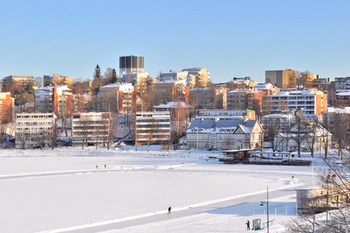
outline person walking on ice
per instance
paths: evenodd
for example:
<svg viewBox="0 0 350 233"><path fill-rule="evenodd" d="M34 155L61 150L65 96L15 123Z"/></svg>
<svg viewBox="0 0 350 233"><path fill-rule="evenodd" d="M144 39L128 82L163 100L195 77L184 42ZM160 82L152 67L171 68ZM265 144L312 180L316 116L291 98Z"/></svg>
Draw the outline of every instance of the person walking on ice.
<svg viewBox="0 0 350 233"><path fill-rule="evenodd" d="M169 206L168 209L168 214L171 214L171 206Z"/></svg>
<svg viewBox="0 0 350 233"><path fill-rule="evenodd" d="M250 221L248 219L246 223L247 229L248 230L250 230Z"/></svg>

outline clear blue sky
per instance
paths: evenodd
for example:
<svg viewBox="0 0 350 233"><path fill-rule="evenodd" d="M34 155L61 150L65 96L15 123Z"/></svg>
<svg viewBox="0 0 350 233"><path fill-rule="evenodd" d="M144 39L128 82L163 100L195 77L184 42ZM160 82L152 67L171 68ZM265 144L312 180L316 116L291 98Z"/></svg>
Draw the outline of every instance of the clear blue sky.
<svg viewBox="0 0 350 233"><path fill-rule="evenodd" d="M251 76L254 80L263 81L265 70L290 68L302 71L308 70L324 77L350 76L350 0L226 0L114 0L0 0L0 78L12 74L32 75L39 76L56 73L72 76L77 79L86 79L91 78L97 63L103 72L109 67L118 69L118 57L126 55L141 55L145 57L145 70L152 75L157 75L159 71L178 70L188 67L208 67L213 82L225 82L235 77Z"/></svg>

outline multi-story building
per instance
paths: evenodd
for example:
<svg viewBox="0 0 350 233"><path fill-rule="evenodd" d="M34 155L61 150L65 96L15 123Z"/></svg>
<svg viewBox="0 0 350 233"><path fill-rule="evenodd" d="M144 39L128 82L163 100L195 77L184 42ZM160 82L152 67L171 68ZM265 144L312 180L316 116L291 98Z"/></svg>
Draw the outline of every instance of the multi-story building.
<svg viewBox="0 0 350 233"><path fill-rule="evenodd" d="M120 75L127 74L136 73L140 73L144 72L144 57L142 56L135 56L132 55L128 56L123 56L119 57L119 65Z"/></svg>
<svg viewBox="0 0 350 233"><path fill-rule="evenodd" d="M227 109L232 109L243 110L247 109L246 92L245 90L241 89L236 89L238 90L233 90L228 92L227 95Z"/></svg>
<svg viewBox="0 0 350 233"><path fill-rule="evenodd" d="M336 90L350 90L350 77L336 77L334 82L333 82Z"/></svg>
<svg viewBox="0 0 350 233"><path fill-rule="evenodd" d="M259 148L263 140L263 132L261 127L258 121L254 120L240 119L211 119L197 118L193 120L187 130L186 135L187 144L192 148L211 149L235 149L239 150L244 149L250 149Z"/></svg>
<svg viewBox="0 0 350 233"><path fill-rule="evenodd" d="M92 145L109 145L112 135L111 116L111 112L89 112L85 113L74 113L72 121L72 141L73 145L82 145L82 147Z"/></svg>
<svg viewBox="0 0 350 233"><path fill-rule="evenodd" d="M133 112L135 108L135 101L134 86L130 83L123 83L121 84L117 83L113 83L115 84L111 84L104 86L103 85L100 89L100 97L102 111L107 112L117 112L124 113Z"/></svg>
<svg viewBox="0 0 350 233"><path fill-rule="evenodd" d="M264 91L249 91L247 92L246 93L246 105L248 109L251 109L255 111L258 116L260 116L262 112L262 100L263 96L267 93Z"/></svg>
<svg viewBox="0 0 350 233"><path fill-rule="evenodd" d="M187 82L188 72L186 71L176 72L171 70L168 72L160 72L159 76L159 80L163 82L171 81L186 80Z"/></svg>
<svg viewBox="0 0 350 233"><path fill-rule="evenodd" d="M9 75L11 76L4 77L2 81L2 91L9 91L13 96L16 92L20 93L24 91L25 91L25 89L31 86L33 86L34 82L34 77L32 76L25 76L13 75Z"/></svg>
<svg viewBox="0 0 350 233"><path fill-rule="evenodd" d="M206 87L200 87L202 88L196 87L198 88L194 88L190 89L189 94L190 98L190 105L194 107L196 109L200 108L205 109L205 108L210 109L214 108L213 107L214 97L213 89Z"/></svg>
<svg viewBox="0 0 350 233"><path fill-rule="evenodd" d="M59 86L48 86L35 90L35 111L45 113L54 112L58 118L70 116L72 115L73 105L72 91L65 85Z"/></svg>
<svg viewBox="0 0 350 233"><path fill-rule="evenodd" d="M221 119L225 120L230 119L243 119L245 118L251 120L255 120L255 112L252 110L240 110L234 109L236 110L224 109L198 109L196 112L196 118L203 119Z"/></svg>
<svg viewBox="0 0 350 233"><path fill-rule="evenodd" d="M11 97L11 93L9 92L0 92L0 122L3 123L8 123L13 122L14 114L14 98Z"/></svg>
<svg viewBox="0 0 350 233"><path fill-rule="evenodd" d="M56 140L55 135L55 121L56 117L54 113L20 113L16 114L16 131L15 135L16 141L16 148L22 148L20 149L39 147L41 148L47 146L54 146L55 140Z"/></svg>
<svg viewBox="0 0 350 233"><path fill-rule="evenodd" d="M274 95L267 95L263 96L263 114L267 114L285 112L294 112L298 110L303 110L303 116L307 118L309 117L320 116L322 113L327 111L327 95L320 91L316 91L302 90L303 91L298 91L280 92Z"/></svg>
<svg viewBox="0 0 350 233"><path fill-rule="evenodd" d="M287 113L285 114L277 113L275 114L270 114L262 116L261 120L263 129L266 130L272 125L274 125L279 131L283 132L287 131L290 127L295 121L295 117L293 114Z"/></svg>
<svg viewBox="0 0 350 233"><path fill-rule="evenodd" d="M258 83L257 82L250 79L250 77L244 77L242 78L234 77L233 80L228 82L227 84L227 88L230 90L240 89L245 90L251 89L255 87Z"/></svg>
<svg viewBox="0 0 350 233"><path fill-rule="evenodd" d="M169 102L169 103L157 105L158 106L154 106L154 110L158 112L160 111L161 112L168 111L170 112L171 126L171 130L172 132L176 132L182 135L186 130L188 125L187 124L189 121L189 115L191 106L183 102Z"/></svg>
<svg viewBox="0 0 350 233"><path fill-rule="evenodd" d="M349 91L341 91L335 94L334 99L334 106L337 107L350 107L350 88Z"/></svg>
<svg viewBox="0 0 350 233"><path fill-rule="evenodd" d="M73 77L69 76L65 76L58 74L54 74L52 75L44 75L43 78L44 86L48 86L63 85L67 85L68 87L68 88L72 89L73 85Z"/></svg>
<svg viewBox="0 0 350 233"><path fill-rule="evenodd" d="M257 91L261 91L265 92L265 95L270 95L275 94L279 92L280 92L280 88L277 87L272 85L271 83L260 83L256 85L255 85L253 89L253 90Z"/></svg>
<svg viewBox="0 0 350 233"><path fill-rule="evenodd" d="M171 126L170 111L164 111L162 112L159 111L155 112L136 112L135 135L135 145L143 145L158 144L169 143L171 136Z"/></svg>
<svg viewBox="0 0 350 233"><path fill-rule="evenodd" d="M169 80L171 81L160 81L153 84L153 90L156 95L155 102L155 104L158 104L170 102L185 102L187 105L189 101L189 88L186 84L186 80L179 80L175 81Z"/></svg>
<svg viewBox="0 0 350 233"><path fill-rule="evenodd" d="M288 69L284 70L269 70L265 71L265 83L270 83L280 88L295 88L296 86L296 71L291 69Z"/></svg>
<svg viewBox="0 0 350 233"><path fill-rule="evenodd" d="M210 75L207 69L205 68L199 67L195 67L193 68L186 68L182 70L188 72L187 82L187 86L188 84L190 88L197 87L206 87L209 85Z"/></svg>

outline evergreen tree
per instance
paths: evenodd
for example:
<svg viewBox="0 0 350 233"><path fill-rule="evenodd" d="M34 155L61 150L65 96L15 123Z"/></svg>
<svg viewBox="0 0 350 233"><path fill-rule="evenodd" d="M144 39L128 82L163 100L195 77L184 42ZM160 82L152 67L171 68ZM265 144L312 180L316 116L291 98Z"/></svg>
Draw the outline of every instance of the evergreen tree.
<svg viewBox="0 0 350 233"><path fill-rule="evenodd" d="M117 76L116 71L114 68L112 71L112 77L110 82L112 83L116 83L117 81Z"/></svg>
<svg viewBox="0 0 350 233"><path fill-rule="evenodd" d="M101 86L101 73L99 65L97 63L93 77L94 78L93 81L92 86L93 90L93 94L96 95L98 94L100 86Z"/></svg>

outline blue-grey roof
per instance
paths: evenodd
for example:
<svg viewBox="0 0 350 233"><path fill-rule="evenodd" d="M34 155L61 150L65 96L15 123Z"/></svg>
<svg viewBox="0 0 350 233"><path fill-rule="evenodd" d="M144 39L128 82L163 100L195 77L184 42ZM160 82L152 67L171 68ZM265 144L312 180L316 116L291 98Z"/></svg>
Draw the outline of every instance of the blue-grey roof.
<svg viewBox="0 0 350 233"><path fill-rule="evenodd" d="M210 119L208 120L209 119L203 120L200 119L196 119L192 121L188 129L196 128L209 129L216 127L215 126L215 120Z"/></svg>

